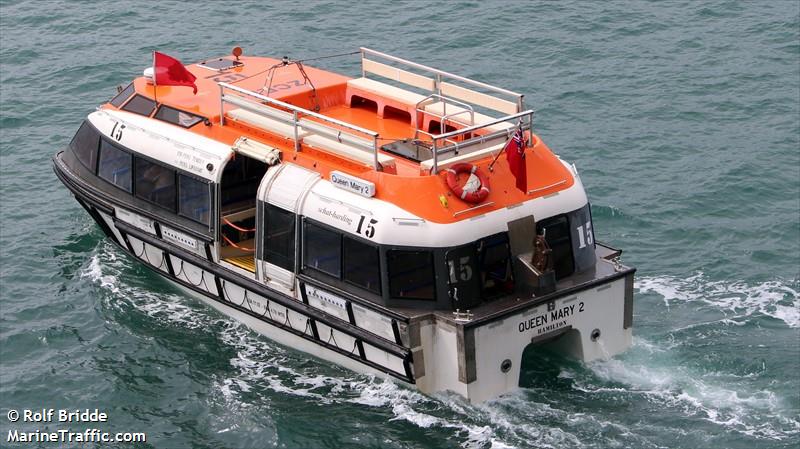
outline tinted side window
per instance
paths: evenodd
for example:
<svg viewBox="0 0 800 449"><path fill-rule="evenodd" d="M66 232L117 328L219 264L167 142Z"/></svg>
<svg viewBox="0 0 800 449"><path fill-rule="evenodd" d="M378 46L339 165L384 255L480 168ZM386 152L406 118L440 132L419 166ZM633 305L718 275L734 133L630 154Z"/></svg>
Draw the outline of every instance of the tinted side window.
<svg viewBox="0 0 800 449"><path fill-rule="evenodd" d="M106 140L101 140L99 160L98 175L107 181L128 192L131 192L132 166L132 155L118 148Z"/></svg>
<svg viewBox="0 0 800 449"><path fill-rule="evenodd" d="M175 210L176 195L175 178L175 171L173 170L137 157L136 160L136 181L135 188L136 196L173 211Z"/></svg>
<svg viewBox="0 0 800 449"><path fill-rule="evenodd" d="M137 94L122 108L123 110L146 116L150 115L155 107L155 102L148 98L141 95Z"/></svg>
<svg viewBox="0 0 800 449"><path fill-rule="evenodd" d="M552 251L553 265L557 280L570 275L574 272L574 265L571 245L569 224L566 216L562 215L544 220L537 224L537 233L540 234L544 233L547 242Z"/></svg>
<svg viewBox="0 0 800 449"><path fill-rule="evenodd" d="M483 297L489 299L507 294L513 293L514 287L510 255L510 246L507 234L503 233L494 235L483 239L479 242L479 256Z"/></svg>
<svg viewBox="0 0 800 449"><path fill-rule="evenodd" d="M131 83L123 90L113 98L110 102L112 105L118 108L134 93L135 89L133 83Z"/></svg>
<svg viewBox="0 0 800 449"><path fill-rule="evenodd" d="M96 168L97 153L100 136L98 132L85 120L70 143L70 147L80 162L91 171L94 172Z"/></svg>
<svg viewBox="0 0 800 449"><path fill-rule="evenodd" d="M353 284L374 292L380 294L380 259L378 247L344 235L343 240L344 266L344 280Z"/></svg>
<svg viewBox="0 0 800 449"><path fill-rule="evenodd" d="M290 271L294 271L295 225L295 214L275 206L267 204L265 211L265 225L266 233L263 259L269 263L276 265Z"/></svg>
<svg viewBox="0 0 800 449"><path fill-rule="evenodd" d="M390 293L392 298L399 299L435 299L434 269L432 253L428 251L390 250L387 254Z"/></svg>
<svg viewBox="0 0 800 449"><path fill-rule="evenodd" d="M181 174L179 174L179 214L198 222L206 225L209 223L210 207L209 183Z"/></svg>
<svg viewBox="0 0 800 449"><path fill-rule="evenodd" d="M335 277L340 279L341 273L341 234L307 221L304 224L304 238L303 247L304 251L303 262L305 267L314 269Z"/></svg>

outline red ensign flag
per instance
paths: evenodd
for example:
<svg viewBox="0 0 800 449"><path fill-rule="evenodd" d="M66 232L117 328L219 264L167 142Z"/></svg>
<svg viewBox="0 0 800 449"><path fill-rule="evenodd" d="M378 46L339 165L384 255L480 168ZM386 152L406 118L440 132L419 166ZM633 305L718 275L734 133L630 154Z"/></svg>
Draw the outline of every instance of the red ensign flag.
<svg viewBox="0 0 800 449"><path fill-rule="evenodd" d="M186 69L184 65L179 60L154 50L153 55L154 81L156 85L187 86L193 87L193 93L197 94L197 88L195 83L196 77Z"/></svg>
<svg viewBox="0 0 800 449"><path fill-rule="evenodd" d="M520 127L507 143L504 149L510 169L516 180L516 187L523 192L527 194L527 179L525 153L526 144L522 129Z"/></svg>

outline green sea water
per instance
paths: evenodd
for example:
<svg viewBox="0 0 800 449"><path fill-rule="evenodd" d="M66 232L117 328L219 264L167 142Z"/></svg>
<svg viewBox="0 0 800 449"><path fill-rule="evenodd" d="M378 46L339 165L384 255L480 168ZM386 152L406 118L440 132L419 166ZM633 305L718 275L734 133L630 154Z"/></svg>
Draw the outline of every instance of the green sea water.
<svg viewBox="0 0 800 449"><path fill-rule="evenodd" d="M8 410L97 408L109 415L108 423L70 426L78 431L91 426L107 432L147 432L147 443L84 444L76 447L219 448L610 448L797 448L800 440L800 5L797 1L543 2L484 1L399 2L75 2L0 1L0 447L67 447L71 445L7 443L9 430L56 430L59 425L8 421ZM548 353L535 354L523 368L523 389L485 404L471 405L454 395L426 396L384 380L357 374L274 343L187 296L104 240L101 232L53 175L49 158L68 143L83 117L150 64L151 50L160 50L189 62L226 54L237 44L248 54L308 58L369 47L528 94L526 102L537 111L535 130L555 152L578 167L592 203L597 239L624 249L624 261L637 267L633 348L612 360L583 364ZM354 57L320 61L320 67L356 75L359 61Z"/></svg>

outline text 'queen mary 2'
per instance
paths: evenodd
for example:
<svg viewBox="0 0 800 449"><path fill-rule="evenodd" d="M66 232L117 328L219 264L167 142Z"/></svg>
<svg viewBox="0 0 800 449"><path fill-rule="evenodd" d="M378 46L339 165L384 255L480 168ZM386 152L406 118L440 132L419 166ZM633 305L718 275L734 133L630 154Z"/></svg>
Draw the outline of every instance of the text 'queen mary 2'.
<svg viewBox="0 0 800 449"><path fill-rule="evenodd" d="M357 371L391 376L424 392L451 390L477 403L518 387L523 351L530 345L545 344L585 361L620 353L631 345L634 269L619 263L620 252L595 241L589 203L576 167L559 159L532 130L533 111L525 109L523 95L365 48L359 49L361 77L352 78L304 65L302 61L243 56L237 47L232 55L185 66L165 55L154 52L154 65L85 119L68 147L53 158L57 176L113 242L136 259L210 305L275 341Z"/></svg>

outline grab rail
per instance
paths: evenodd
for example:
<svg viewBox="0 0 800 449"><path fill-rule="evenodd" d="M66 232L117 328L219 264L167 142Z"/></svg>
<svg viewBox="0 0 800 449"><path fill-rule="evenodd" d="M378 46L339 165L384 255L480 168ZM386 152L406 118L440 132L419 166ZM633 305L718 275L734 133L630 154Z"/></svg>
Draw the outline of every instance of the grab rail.
<svg viewBox="0 0 800 449"><path fill-rule="evenodd" d="M510 138L511 130L505 131L501 131L486 135L474 137L463 142L440 148L437 145L437 141L441 140L448 141L453 141L453 137L465 134L501 123L519 119L519 126L523 131L532 129L534 110L527 110L521 112L503 117L478 125L474 125L445 133L431 136L432 140L433 165L430 171L434 174L438 173L438 167L439 155L453 151L457 152L465 147L483 143L488 140L499 137L505 134Z"/></svg>
<svg viewBox="0 0 800 449"><path fill-rule="evenodd" d="M378 133L313 111L296 106L226 83L221 82L217 84L220 89L220 125L224 126L225 121L224 106L226 102L238 106L272 120L277 120L293 127L294 131L294 148L296 153L300 151L299 127L306 129L340 141L345 141L365 151L372 151L374 167L377 171L382 169L378 159ZM322 123L313 122L300 118L301 114L304 117L313 117L324 122L329 123L353 132L345 131ZM225 89L259 100L253 101L238 95L226 94ZM371 137L371 143L355 134L352 132L359 133ZM276 106L291 112L291 114L262 104L264 103ZM280 112L285 112L285 116Z"/></svg>

